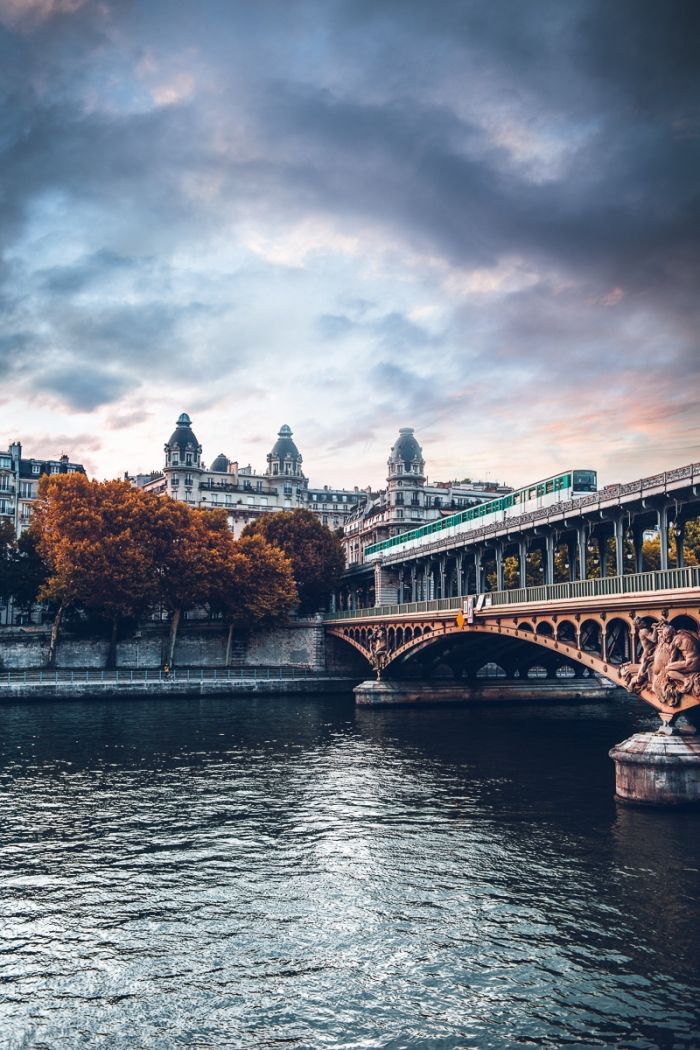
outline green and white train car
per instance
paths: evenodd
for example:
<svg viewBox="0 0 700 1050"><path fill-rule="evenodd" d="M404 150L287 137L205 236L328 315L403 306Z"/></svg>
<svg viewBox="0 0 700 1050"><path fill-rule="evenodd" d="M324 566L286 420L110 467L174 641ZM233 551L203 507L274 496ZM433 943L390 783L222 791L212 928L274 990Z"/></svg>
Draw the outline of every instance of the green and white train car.
<svg viewBox="0 0 700 1050"><path fill-rule="evenodd" d="M387 553L413 552L422 546L430 544L436 537L458 537L474 529L506 520L540 508L570 500L597 491L597 472L589 470L572 469L517 490L509 494L437 520L413 530L364 547L364 562L375 561Z"/></svg>

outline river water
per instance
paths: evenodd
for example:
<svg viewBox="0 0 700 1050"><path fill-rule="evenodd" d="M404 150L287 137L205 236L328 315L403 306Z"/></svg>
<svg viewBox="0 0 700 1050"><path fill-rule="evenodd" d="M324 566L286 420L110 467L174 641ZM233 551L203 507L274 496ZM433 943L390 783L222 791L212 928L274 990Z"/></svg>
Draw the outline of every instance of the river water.
<svg viewBox="0 0 700 1050"><path fill-rule="evenodd" d="M0 706L0 776L2 807L0 861L0 1047L18 1048L337 1047L362 1048L699 1047L700 814L648 812L615 804L608 747L652 723L641 704L355 710L349 697L30 703Z"/></svg>

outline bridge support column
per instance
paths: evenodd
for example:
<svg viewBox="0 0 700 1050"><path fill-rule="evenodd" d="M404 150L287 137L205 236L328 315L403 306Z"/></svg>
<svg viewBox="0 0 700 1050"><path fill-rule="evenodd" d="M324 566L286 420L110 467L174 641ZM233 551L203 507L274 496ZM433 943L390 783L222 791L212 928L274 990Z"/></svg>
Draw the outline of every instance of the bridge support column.
<svg viewBox="0 0 700 1050"><path fill-rule="evenodd" d="M439 597L442 599L446 597L446 582L447 578L446 565L446 559L443 555L439 560L438 564L439 572Z"/></svg>
<svg viewBox="0 0 700 1050"><path fill-rule="evenodd" d="M521 589L527 587L527 560L528 548L527 539L521 539L519 542L519 585Z"/></svg>
<svg viewBox="0 0 700 1050"><path fill-rule="evenodd" d="M499 540L495 545L496 580L496 591L504 591L503 551L503 545Z"/></svg>
<svg viewBox="0 0 700 1050"><path fill-rule="evenodd" d="M668 561L668 507L664 505L657 509L657 521L660 538L660 570L667 570L669 566Z"/></svg>
<svg viewBox="0 0 700 1050"><path fill-rule="evenodd" d="M481 548L477 548L474 553L475 571L475 592L478 594L483 593L483 573L482 558L483 552Z"/></svg>
<svg viewBox="0 0 700 1050"><path fill-rule="evenodd" d="M418 601L417 584L417 568L414 562L410 569L410 601L414 602Z"/></svg>
<svg viewBox="0 0 700 1050"><path fill-rule="evenodd" d="M397 570L384 567L377 563L375 566L375 606L388 605L396 604L398 599L398 589L399 583Z"/></svg>
<svg viewBox="0 0 700 1050"><path fill-rule="evenodd" d="M456 554L455 558L456 592L457 596L461 596L465 593L464 589L463 574L463 554L461 551Z"/></svg>
<svg viewBox="0 0 700 1050"><path fill-rule="evenodd" d="M609 753L615 765L616 775L616 797L624 802L652 806L700 806L700 739L693 733L680 732L672 726L665 726L655 733L638 733L614 747Z"/></svg>
<svg viewBox="0 0 700 1050"><path fill-rule="evenodd" d="M624 524L622 514L615 521L614 526L616 561L616 575L620 576L624 575Z"/></svg>
<svg viewBox="0 0 700 1050"><path fill-rule="evenodd" d="M555 539L553 533L548 533L545 538L544 580L545 584L550 585L554 584L554 557Z"/></svg>
<svg viewBox="0 0 700 1050"><path fill-rule="evenodd" d="M585 524L581 524L577 528L578 569L578 578L581 580L587 580L587 536Z"/></svg>
<svg viewBox="0 0 700 1050"><path fill-rule="evenodd" d="M684 546L686 520L682 518L678 518L674 524L674 532L676 547L676 567L680 568L684 566Z"/></svg>

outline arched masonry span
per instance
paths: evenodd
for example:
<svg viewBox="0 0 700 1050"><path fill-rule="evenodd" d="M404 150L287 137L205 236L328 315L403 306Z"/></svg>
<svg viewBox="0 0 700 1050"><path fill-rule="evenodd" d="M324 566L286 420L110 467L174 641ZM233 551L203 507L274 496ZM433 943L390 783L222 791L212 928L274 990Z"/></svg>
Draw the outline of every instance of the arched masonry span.
<svg viewBox="0 0 700 1050"><path fill-rule="evenodd" d="M378 615L361 620L327 621L326 632L359 650L379 677L395 677L411 658L443 640L457 637L500 636L555 655L570 664L604 676L654 707L665 724L673 723L680 715L700 705L700 596L665 594L644 601L615 599L605 607L592 608L589 603L580 603L575 608L548 610L533 614L532 609L515 610L491 609L476 615L472 624L464 622L459 610L441 610L421 615L411 614ZM697 640L697 671L693 670L694 640ZM673 670L686 652L685 668Z"/></svg>

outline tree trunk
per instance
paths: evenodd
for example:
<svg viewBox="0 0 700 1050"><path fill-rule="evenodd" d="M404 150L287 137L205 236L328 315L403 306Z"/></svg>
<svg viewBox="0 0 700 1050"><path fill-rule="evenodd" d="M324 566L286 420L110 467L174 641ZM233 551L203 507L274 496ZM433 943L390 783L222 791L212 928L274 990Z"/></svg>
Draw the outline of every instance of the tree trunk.
<svg viewBox="0 0 700 1050"><path fill-rule="evenodd" d="M52 625L47 662L48 669L54 669L56 665L56 655L60 628L66 605L65 601L62 600L57 611Z"/></svg>
<svg viewBox="0 0 700 1050"><path fill-rule="evenodd" d="M169 651L167 663L171 670L174 665L174 656L177 634L182 610L179 608L174 610L171 621L169 645Z"/></svg>
<svg viewBox="0 0 700 1050"><path fill-rule="evenodd" d="M230 667L232 646L233 634L233 623L230 623L228 629L227 642L226 646L225 661L225 665L228 669L229 665Z"/></svg>
<svg viewBox="0 0 700 1050"><path fill-rule="evenodd" d="M110 638L106 664L106 669L116 669L117 642L119 621L116 617L112 622Z"/></svg>

